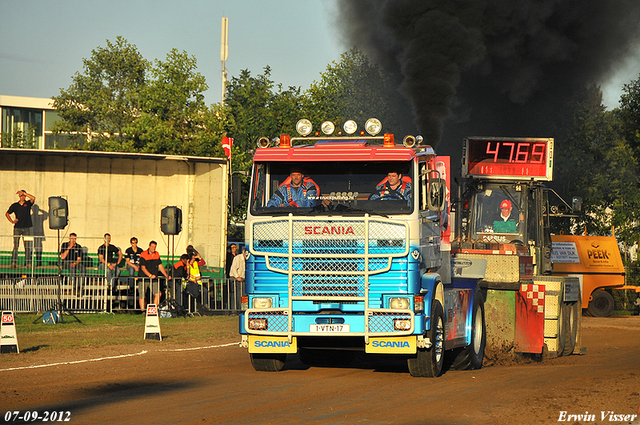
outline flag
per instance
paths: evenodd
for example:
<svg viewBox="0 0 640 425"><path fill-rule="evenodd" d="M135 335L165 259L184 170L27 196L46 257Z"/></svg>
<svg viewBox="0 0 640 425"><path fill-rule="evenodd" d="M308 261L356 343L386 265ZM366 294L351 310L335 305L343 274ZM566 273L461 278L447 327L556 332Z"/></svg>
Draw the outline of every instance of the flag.
<svg viewBox="0 0 640 425"><path fill-rule="evenodd" d="M222 138L222 146L227 157L231 160L232 153L231 152L231 148L233 144L233 139L226 136Z"/></svg>

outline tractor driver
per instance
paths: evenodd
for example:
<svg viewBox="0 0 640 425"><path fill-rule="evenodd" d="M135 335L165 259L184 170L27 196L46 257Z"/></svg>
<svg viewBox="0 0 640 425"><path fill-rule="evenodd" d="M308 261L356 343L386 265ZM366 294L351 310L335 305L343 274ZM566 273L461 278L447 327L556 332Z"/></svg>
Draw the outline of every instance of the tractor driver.
<svg viewBox="0 0 640 425"><path fill-rule="evenodd" d="M314 207L317 203L320 191L318 186L310 177L305 177L302 169L298 167L292 167L290 171L290 176L280 184L267 204L267 207Z"/></svg>

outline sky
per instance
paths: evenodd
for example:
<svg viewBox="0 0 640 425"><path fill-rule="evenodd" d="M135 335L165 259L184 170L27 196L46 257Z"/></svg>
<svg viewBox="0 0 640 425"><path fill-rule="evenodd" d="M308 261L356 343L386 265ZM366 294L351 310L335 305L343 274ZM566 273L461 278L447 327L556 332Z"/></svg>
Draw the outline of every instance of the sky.
<svg viewBox="0 0 640 425"><path fill-rule="evenodd" d="M331 62L340 60L340 55L349 49L341 46L338 34L331 28L333 0L237 0L233 1L201 0L0 0L0 95L39 97L46 98L60 94L60 88L66 89L71 85L73 74L83 71L83 58L90 58L93 49L106 46L106 40L115 41L119 35L134 45L146 60L164 59L173 47L197 58L198 70L206 79L209 89L205 94L206 104L220 103L222 80L220 50L222 16L229 19L229 53L226 65L229 80L247 68L253 76L261 74L267 65L271 67L271 78L277 84L307 88L315 81Z"/></svg>
<svg viewBox="0 0 640 425"><path fill-rule="evenodd" d="M168 52L174 48L194 56L198 62L198 70L206 79L210 89L204 94L207 105L221 101L221 66L220 55L221 17L229 17L229 55L226 64L229 80L245 68L255 76L262 73L265 66L271 66L271 79L284 87L297 86L307 89L320 75L332 61L340 61L340 54L348 50L334 24L337 11L333 0L180 0L0 0L0 95L10 95L48 98L69 87L76 72L82 72L82 58L90 58L92 49L106 46L106 39L113 41L120 35L135 45L146 60L165 59ZM610 108L617 106L622 85L638 78L640 60L640 54L623 65L611 80L600 82L604 95L604 104Z"/></svg>

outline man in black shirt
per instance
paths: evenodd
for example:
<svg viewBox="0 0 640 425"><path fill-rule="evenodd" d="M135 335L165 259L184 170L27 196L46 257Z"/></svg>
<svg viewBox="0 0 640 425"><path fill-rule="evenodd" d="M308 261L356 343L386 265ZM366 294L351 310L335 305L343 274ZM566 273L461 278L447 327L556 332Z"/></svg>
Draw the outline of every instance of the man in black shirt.
<svg viewBox="0 0 640 425"><path fill-rule="evenodd" d="M111 236L108 232L104 234L105 243L98 248L99 270L106 270L106 279L111 285L115 285L115 283L120 274L120 270L118 266L122 260L123 256L121 250L117 247L110 244L111 240Z"/></svg>
<svg viewBox="0 0 640 425"><path fill-rule="evenodd" d="M17 194L19 197L19 201L12 204L7 211L5 215L9 222L14 225L14 244L12 254L12 260L11 267L16 267L17 257L20 240L23 236L30 236L32 227L31 210L36 198L32 195L23 190L19 190ZM24 243L26 263L27 266L31 261L31 244L25 241ZM13 212L15 219L10 216Z"/></svg>
<svg viewBox="0 0 640 425"><path fill-rule="evenodd" d="M60 254L60 258L62 261L62 265L69 273L71 275L85 274L86 270L83 264L82 265L83 253L82 246L76 242L77 236L75 233L70 233L69 238L69 242L65 242L61 245ZM82 285L81 277L74 279L74 286L78 295L81 295Z"/></svg>

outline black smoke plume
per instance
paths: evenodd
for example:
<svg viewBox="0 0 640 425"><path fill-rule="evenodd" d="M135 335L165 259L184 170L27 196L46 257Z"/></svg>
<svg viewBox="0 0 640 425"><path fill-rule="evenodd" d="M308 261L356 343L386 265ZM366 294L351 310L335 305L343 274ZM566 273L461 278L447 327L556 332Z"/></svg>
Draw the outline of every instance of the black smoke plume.
<svg viewBox="0 0 640 425"><path fill-rule="evenodd" d="M341 0L337 2L342 17L338 26L345 37L347 47L356 46L391 75L404 99L399 106L412 116L414 126L407 124L407 130L417 129L432 146L443 140L440 151L459 146L462 137L472 135L554 137L554 117L561 113L565 103L586 86L605 82L626 57L637 53L640 30L640 0Z"/></svg>

